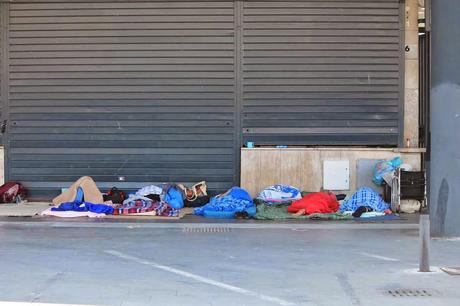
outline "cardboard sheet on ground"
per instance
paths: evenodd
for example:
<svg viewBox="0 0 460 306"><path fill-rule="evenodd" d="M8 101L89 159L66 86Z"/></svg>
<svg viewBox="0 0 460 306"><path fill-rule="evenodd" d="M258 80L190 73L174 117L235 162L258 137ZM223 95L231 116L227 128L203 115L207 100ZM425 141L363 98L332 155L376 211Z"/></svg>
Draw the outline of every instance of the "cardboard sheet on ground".
<svg viewBox="0 0 460 306"><path fill-rule="evenodd" d="M156 216L154 211L150 212L140 213L136 213L125 215L109 215L99 214L88 212L74 212L70 211L66 212L60 212L63 216L47 215L51 208L47 207L41 214L42 216L49 217L54 217L56 218L65 217L69 218L86 217L109 218L114 219L137 219L160 220L176 220L180 219L189 214L193 214L193 208L184 208L180 210L179 216L175 217Z"/></svg>
<svg viewBox="0 0 460 306"><path fill-rule="evenodd" d="M31 217L39 214L50 207L50 203L46 202L29 202L21 204L0 204L0 217Z"/></svg>

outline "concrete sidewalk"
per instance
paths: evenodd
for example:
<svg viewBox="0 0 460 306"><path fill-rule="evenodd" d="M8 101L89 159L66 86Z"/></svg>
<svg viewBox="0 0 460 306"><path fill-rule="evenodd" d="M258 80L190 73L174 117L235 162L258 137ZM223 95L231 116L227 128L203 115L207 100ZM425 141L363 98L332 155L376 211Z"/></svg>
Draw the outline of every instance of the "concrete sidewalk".
<svg viewBox="0 0 460 306"><path fill-rule="evenodd" d="M0 272L0 301L58 303L84 305L310 305L370 305L412 305L417 306L458 305L460 300L459 277L447 275L436 268L433 273L418 273L418 231L413 229L376 229L330 228L326 229L290 226L283 228L240 228L234 225L206 230L195 224L175 224L166 226L155 224L140 225L112 223L105 223L86 227L72 226L72 222L2 222L0 226ZM432 240L432 266L460 266L460 240L456 239Z"/></svg>

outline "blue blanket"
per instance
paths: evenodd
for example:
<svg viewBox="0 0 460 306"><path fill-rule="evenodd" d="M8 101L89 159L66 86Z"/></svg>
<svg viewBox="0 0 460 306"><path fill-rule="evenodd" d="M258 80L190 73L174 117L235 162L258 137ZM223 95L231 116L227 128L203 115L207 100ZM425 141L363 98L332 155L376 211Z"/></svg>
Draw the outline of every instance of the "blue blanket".
<svg viewBox="0 0 460 306"><path fill-rule="evenodd" d="M72 202L68 202L60 204L59 207L51 208L52 211L70 211L85 212L89 211L90 212L97 213L112 214L114 210L111 206L103 204L95 204L87 202L81 202L76 201Z"/></svg>
<svg viewBox="0 0 460 306"><path fill-rule="evenodd" d="M211 198L210 202L202 207L196 208L194 210L195 215L200 215L207 216L206 212L226 212L230 214L245 211L249 214L253 212L255 215L255 210L251 209L255 206L249 194L245 190L238 187L234 187L226 193L222 195Z"/></svg>
<svg viewBox="0 0 460 306"><path fill-rule="evenodd" d="M358 207L362 206L371 207L373 211L380 212L384 211L390 207L388 203L384 202L380 195L372 189L368 187L364 187L355 192L349 200L345 200L340 206L339 211L343 213L345 211L355 211Z"/></svg>
<svg viewBox="0 0 460 306"><path fill-rule="evenodd" d="M176 209L180 209L184 207L184 200L182 196L182 192L175 187L176 186L167 186L163 187L167 190L162 199L172 207Z"/></svg>

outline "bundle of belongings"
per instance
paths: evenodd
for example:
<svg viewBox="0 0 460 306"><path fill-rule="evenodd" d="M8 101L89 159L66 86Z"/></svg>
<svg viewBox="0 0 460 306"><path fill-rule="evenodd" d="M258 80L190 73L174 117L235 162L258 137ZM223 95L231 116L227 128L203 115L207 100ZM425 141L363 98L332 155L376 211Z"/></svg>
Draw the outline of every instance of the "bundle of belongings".
<svg viewBox="0 0 460 306"><path fill-rule="evenodd" d="M205 181L202 181L196 184L195 184L189 188L181 184L176 185L182 192L184 196L184 207L198 207L202 206L206 204L210 201L210 197L207 193L207 187Z"/></svg>
<svg viewBox="0 0 460 306"><path fill-rule="evenodd" d="M374 168L372 181L378 186L382 185L385 179L385 177L388 177L388 174L394 173L394 172L397 168L402 166L402 161L400 157L396 157L391 160L387 161L388 160L382 160L376 163Z"/></svg>
<svg viewBox="0 0 460 306"><path fill-rule="evenodd" d="M267 187L259 193L257 199L269 203L282 203L284 202L298 200L302 198L301 193L297 188L287 185L279 184Z"/></svg>
<svg viewBox="0 0 460 306"><path fill-rule="evenodd" d="M0 203L15 203L19 204L25 201L26 199L26 190L22 184L15 182L8 182L0 186Z"/></svg>
<svg viewBox="0 0 460 306"><path fill-rule="evenodd" d="M107 215L116 215L172 217L178 217L180 210L184 207L185 203L192 203L196 201L202 201L202 197L207 197L205 181L198 183L189 188L182 185L170 184L149 185L143 187L137 191L126 196L124 192L114 187L105 194L101 193L93 179L90 177L86 176L79 179L60 195L53 199L53 207L42 212L42 215L65 217L104 217Z"/></svg>

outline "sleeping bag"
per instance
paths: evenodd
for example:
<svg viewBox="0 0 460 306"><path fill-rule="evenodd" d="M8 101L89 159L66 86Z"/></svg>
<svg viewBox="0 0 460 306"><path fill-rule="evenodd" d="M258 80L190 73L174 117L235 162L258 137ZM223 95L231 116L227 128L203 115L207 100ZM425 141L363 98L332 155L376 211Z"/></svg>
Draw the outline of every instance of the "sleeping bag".
<svg viewBox="0 0 460 306"><path fill-rule="evenodd" d="M318 213L335 213L339 208L339 204L336 198L335 194L328 192L318 192L309 194L299 200L292 203L288 208L288 213L296 213L303 209L305 212L304 214L308 215Z"/></svg>

